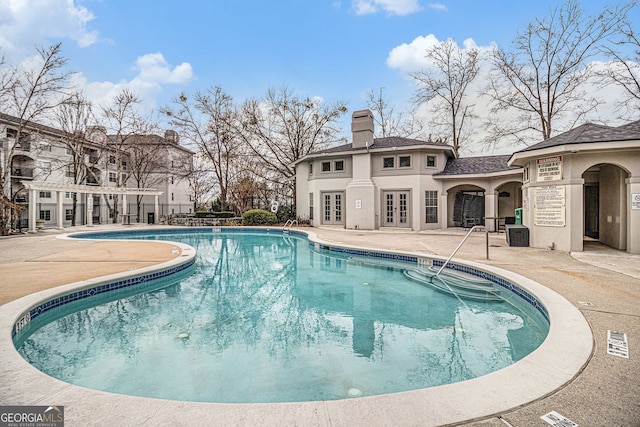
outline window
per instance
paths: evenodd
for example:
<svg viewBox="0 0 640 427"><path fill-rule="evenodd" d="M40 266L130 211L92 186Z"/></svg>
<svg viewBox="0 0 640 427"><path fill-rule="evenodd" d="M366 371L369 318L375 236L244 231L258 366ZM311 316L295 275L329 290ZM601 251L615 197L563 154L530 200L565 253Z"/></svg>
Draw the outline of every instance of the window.
<svg viewBox="0 0 640 427"><path fill-rule="evenodd" d="M65 209L65 220L70 221L73 219L73 209Z"/></svg>
<svg viewBox="0 0 640 427"><path fill-rule="evenodd" d="M523 182L528 182L529 180L529 166L525 166L523 169Z"/></svg>
<svg viewBox="0 0 640 427"><path fill-rule="evenodd" d="M314 219L314 215L313 198L313 193L309 193L309 219L312 220Z"/></svg>
<svg viewBox="0 0 640 427"><path fill-rule="evenodd" d="M108 161L109 164L114 164L116 163L116 159L115 156L111 155L110 154Z"/></svg>
<svg viewBox="0 0 640 427"><path fill-rule="evenodd" d="M74 193L72 192L65 192L65 198L68 199L73 199Z"/></svg>
<svg viewBox="0 0 640 427"><path fill-rule="evenodd" d="M121 166L123 170L126 170L127 168L127 162L125 161L121 161Z"/></svg>
<svg viewBox="0 0 640 427"><path fill-rule="evenodd" d="M336 160L334 163L334 171L338 172L340 171L344 171L344 161L342 160Z"/></svg>
<svg viewBox="0 0 640 427"><path fill-rule="evenodd" d="M437 166L436 161L436 156L428 155L427 155L426 163L426 167L435 167Z"/></svg>
<svg viewBox="0 0 640 427"><path fill-rule="evenodd" d="M399 156L398 161L400 169L401 168L406 168L411 167L411 156Z"/></svg>
<svg viewBox="0 0 640 427"><path fill-rule="evenodd" d="M128 174L123 173L122 175L121 173L121 183L125 183L126 182L128 178Z"/></svg>
<svg viewBox="0 0 640 427"><path fill-rule="evenodd" d="M51 198L51 192L49 191L40 191L39 193L39 197L42 198Z"/></svg>
<svg viewBox="0 0 640 427"><path fill-rule="evenodd" d="M65 150L65 153L68 155L72 155L73 153L73 151L71 147L67 146Z"/></svg>
<svg viewBox="0 0 640 427"><path fill-rule="evenodd" d="M17 130L15 129L7 128L6 131L6 137L9 138L16 138L17 134Z"/></svg>
<svg viewBox="0 0 640 427"><path fill-rule="evenodd" d="M322 172L330 172L331 168L331 162L322 162Z"/></svg>
<svg viewBox="0 0 640 427"><path fill-rule="evenodd" d="M309 173L310 175L313 174L313 163L310 162L309 165Z"/></svg>
<svg viewBox="0 0 640 427"><path fill-rule="evenodd" d="M383 169L395 168L395 158L393 157L384 157L383 160Z"/></svg>
<svg viewBox="0 0 640 427"><path fill-rule="evenodd" d="M51 145L47 143L43 142L39 144L39 147L40 151L46 151L51 152Z"/></svg>
<svg viewBox="0 0 640 427"><path fill-rule="evenodd" d="M115 183L116 181L116 173L114 172L109 172L109 182Z"/></svg>
<svg viewBox="0 0 640 427"><path fill-rule="evenodd" d="M174 201L174 194L172 191L171 196L171 201Z"/></svg>
<svg viewBox="0 0 640 427"><path fill-rule="evenodd" d="M170 178L170 182L173 186L174 182L174 178L172 175Z"/></svg>
<svg viewBox="0 0 640 427"><path fill-rule="evenodd" d="M425 223L438 223L438 196L437 191L425 191Z"/></svg>
<svg viewBox="0 0 640 427"><path fill-rule="evenodd" d="M47 161L39 161L39 168L44 172L51 172L51 162Z"/></svg>
<svg viewBox="0 0 640 427"><path fill-rule="evenodd" d="M51 211L49 210L40 210L39 213L39 219L47 221L50 221L51 219Z"/></svg>

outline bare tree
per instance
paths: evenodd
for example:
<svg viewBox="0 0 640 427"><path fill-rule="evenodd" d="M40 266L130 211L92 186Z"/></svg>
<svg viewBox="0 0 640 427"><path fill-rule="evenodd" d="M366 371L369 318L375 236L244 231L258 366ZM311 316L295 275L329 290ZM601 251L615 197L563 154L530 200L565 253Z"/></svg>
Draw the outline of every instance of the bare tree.
<svg viewBox="0 0 640 427"><path fill-rule="evenodd" d="M181 169L184 177L188 180L190 188L192 192L192 197L194 205L194 212L204 208L207 202L213 198L213 194L216 187L216 181L213 169L209 164L208 158L204 157L201 153L197 153L193 162L186 163Z"/></svg>
<svg viewBox="0 0 640 427"><path fill-rule="evenodd" d="M219 87L212 87L203 92L196 92L191 101L184 93L172 101L177 109L167 107L160 110L171 118L170 123L181 131L182 136L197 146L200 153L207 159L216 179L222 210L228 209L228 188L234 172L233 163L241 148L242 142L235 131L236 113L232 97L226 93Z"/></svg>
<svg viewBox="0 0 640 427"><path fill-rule="evenodd" d="M480 54L478 48L460 48L454 40L448 39L437 44L426 50L425 55L431 66L425 70L412 74L418 86L414 99L419 104L434 101L431 108L434 115L431 125L435 127L445 127L450 135L455 155L458 156L461 149L464 145L465 132L473 113L473 106L467 103L468 89L477 76L479 71Z"/></svg>
<svg viewBox="0 0 640 427"><path fill-rule="evenodd" d="M388 99L384 97L383 88L379 88L377 95L373 90L367 91L367 108L374 113L374 120L376 124L376 136L385 138L393 136L411 138L423 138L427 135L423 134L425 127L423 120L417 116L415 109L405 112L397 112L395 108L389 105Z"/></svg>
<svg viewBox="0 0 640 427"><path fill-rule="evenodd" d="M136 136L153 134L157 127L152 120L141 115L138 110L138 105L141 101L138 95L128 89L123 89L106 105L101 106L102 122L110 136L107 142L109 153L108 165L109 169L109 183L118 188L125 187L129 176L127 161L128 151L134 144ZM117 223L119 211L118 204L118 198L114 197L111 202L106 194L104 199L111 214L113 223Z"/></svg>
<svg viewBox="0 0 640 427"><path fill-rule="evenodd" d="M546 140L556 132L571 128L589 112L596 108L601 102L585 90L584 85L593 75L590 61L599 52L599 48L618 32L621 24L625 22L629 9L636 4L636 0L619 5L605 7L597 15L587 16L576 0L568 0L550 10L549 15L536 19L515 37L510 51L496 47L491 55L492 71L490 82L485 92L492 104L491 117L487 124L489 129L488 145L494 145L506 138L512 142L527 145L532 141ZM564 129L557 129L559 120L565 118Z"/></svg>
<svg viewBox="0 0 640 427"><path fill-rule="evenodd" d="M94 121L91 103L85 98L83 94L76 92L59 104L54 111L55 120L63 135L62 141L65 145L70 155L69 160L63 163L62 167L66 169L65 174L74 184L84 184L90 174L94 174L92 166L88 161L91 157L86 155L89 150L89 145L85 136L85 132L90 123ZM77 202L77 193L74 192L72 196L72 226L76 226Z"/></svg>
<svg viewBox="0 0 640 427"><path fill-rule="evenodd" d="M603 87L611 85L617 86L623 89L624 96L616 101L618 110L621 114L621 118L627 119L631 118L635 120L638 118L638 108L640 108L640 40L632 25L628 23L624 23L621 29L622 38L612 46L607 46L604 48L605 52L613 61L601 69L598 69L598 76Z"/></svg>
<svg viewBox="0 0 640 427"><path fill-rule="evenodd" d="M343 102L327 104L316 98L299 98L286 86L279 89L269 89L264 99L253 99L246 101L242 108L241 124L237 133L261 162L267 171L277 176L277 182L286 188L288 193L292 195L295 205L295 186L293 162L313 151L321 149L339 141L339 130L336 125L337 120L348 111Z"/></svg>
<svg viewBox="0 0 640 427"><path fill-rule="evenodd" d="M29 125L41 119L65 97L65 92L68 88L68 81L70 72L66 70L67 59L62 55L61 44L57 44L42 48L36 48L38 57L36 62L32 62L30 67L2 67L0 81L0 108L4 111L15 116L17 129L11 139L7 139L8 148L4 150L5 155L0 161L0 201L2 206L0 210L0 235L6 235L10 232L11 207L5 209L9 204L12 192L10 179L13 159L16 147L23 145L28 146L30 135L25 130Z"/></svg>

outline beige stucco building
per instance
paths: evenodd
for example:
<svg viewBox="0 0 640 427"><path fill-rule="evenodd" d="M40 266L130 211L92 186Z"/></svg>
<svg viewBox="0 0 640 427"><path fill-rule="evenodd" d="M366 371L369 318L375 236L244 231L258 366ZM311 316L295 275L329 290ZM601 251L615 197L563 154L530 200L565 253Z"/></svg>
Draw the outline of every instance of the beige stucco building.
<svg viewBox="0 0 640 427"><path fill-rule="evenodd" d="M372 230L384 228L405 228L417 231L480 224L492 231L516 222L516 209L521 212L522 224L526 227L530 246L581 252L584 238L597 239L608 246L640 254L640 123L614 128L589 124L510 155L456 158L452 147L439 141L425 141L398 137L374 138L373 114L367 109L352 114L352 143L312 153L296 161L296 192L298 217L309 219L313 226L333 225L353 229Z"/></svg>

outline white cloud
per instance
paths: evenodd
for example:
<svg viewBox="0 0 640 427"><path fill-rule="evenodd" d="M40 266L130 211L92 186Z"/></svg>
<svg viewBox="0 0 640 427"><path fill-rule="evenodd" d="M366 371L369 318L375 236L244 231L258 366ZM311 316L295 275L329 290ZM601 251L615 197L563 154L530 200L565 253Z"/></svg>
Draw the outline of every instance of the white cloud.
<svg viewBox="0 0 640 427"><path fill-rule="evenodd" d="M357 15L362 15L378 13L378 12L383 11L393 15L408 15L422 10L418 0L352 0L352 6Z"/></svg>
<svg viewBox="0 0 640 427"><path fill-rule="evenodd" d="M430 49L441 42L435 35L431 34L425 36L418 36L410 43L404 43L392 49L387 58L387 65L391 68L397 69L408 75L426 68L430 67L430 62L425 55L427 49ZM477 49L483 52L487 52L494 48L494 44L487 46L478 46L472 38L468 38L463 41L462 45L459 49L467 50L472 49Z"/></svg>
<svg viewBox="0 0 640 427"><path fill-rule="evenodd" d="M448 10L445 4L439 3L435 2L437 3L431 3L427 6L431 9L437 10L440 11L446 11Z"/></svg>
<svg viewBox="0 0 640 427"><path fill-rule="evenodd" d="M6 54L22 56L25 52L21 49L33 49L33 46L47 44L49 38L72 39L81 47L85 47L95 43L98 37L98 32L87 30L87 24L95 18L92 12L84 6L76 5L73 0L2 0L0 4L0 45Z"/></svg>
<svg viewBox="0 0 640 427"><path fill-rule="evenodd" d="M116 82L105 81L101 82L89 82L82 73L75 73L71 81L75 87L84 92L89 100L95 105L106 105L116 95L126 88L137 94L142 101L141 109L148 111L154 110L157 106L157 99L163 91L163 86L167 84L188 84L194 77L191 64L184 62L172 68L161 53L153 53L138 57L133 68L139 72L131 81L123 80Z"/></svg>
<svg viewBox="0 0 640 427"><path fill-rule="evenodd" d="M162 54L160 53L154 53L152 54L147 54L137 58L135 68L140 72L137 78L144 81L152 83L168 83L179 84L189 82L193 76L192 68L190 64L184 62L176 67L172 70Z"/></svg>

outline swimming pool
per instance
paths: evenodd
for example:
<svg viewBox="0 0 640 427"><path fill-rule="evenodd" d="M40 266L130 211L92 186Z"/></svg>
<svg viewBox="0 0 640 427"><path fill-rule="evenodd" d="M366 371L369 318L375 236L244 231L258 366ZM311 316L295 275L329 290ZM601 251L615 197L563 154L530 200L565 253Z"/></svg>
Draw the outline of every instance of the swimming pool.
<svg viewBox="0 0 640 427"><path fill-rule="evenodd" d="M194 273L176 283L147 284L147 291L115 300L107 293L89 298L82 303L93 306L71 313L64 305L56 310L53 323L44 317L28 333L18 334L15 341L22 355L39 369L61 380L95 389L133 395L181 400L217 402L272 402L340 399L418 389L470 379L501 369L529 354L544 340L549 326L542 310L508 288L499 278L482 272L483 277L500 282L504 303L488 302L453 297L405 278L407 269L426 268L429 260L380 252L354 250L313 244L303 235L240 230L224 234L210 229L120 236L130 238L182 241L196 248L198 255ZM87 237L115 238L114 234Z"/></svg>

